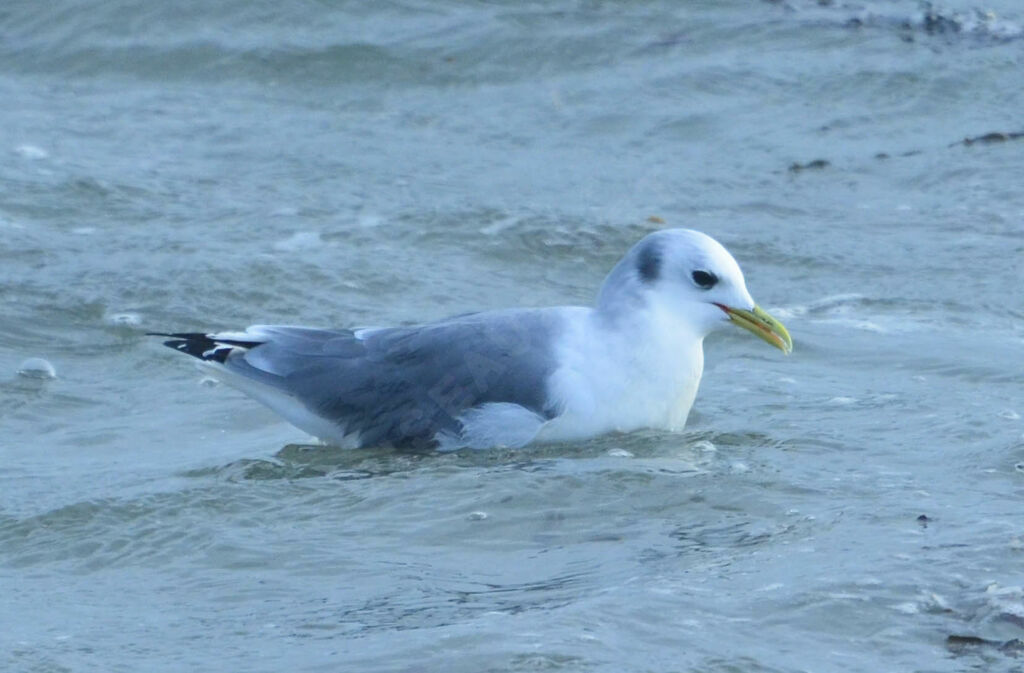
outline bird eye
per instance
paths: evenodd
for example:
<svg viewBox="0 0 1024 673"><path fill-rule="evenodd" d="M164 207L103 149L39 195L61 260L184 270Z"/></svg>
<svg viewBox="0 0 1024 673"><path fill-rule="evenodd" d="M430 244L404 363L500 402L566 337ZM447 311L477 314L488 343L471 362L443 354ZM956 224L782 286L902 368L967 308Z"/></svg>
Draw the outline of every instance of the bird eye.
<svg viewBox="0 0 1024 673"><path fill-rule="evenodd" d="M692 279L695 284L702 289L711 289L718 281L717 276L712 272L701 270L692 271Z"/></svg>

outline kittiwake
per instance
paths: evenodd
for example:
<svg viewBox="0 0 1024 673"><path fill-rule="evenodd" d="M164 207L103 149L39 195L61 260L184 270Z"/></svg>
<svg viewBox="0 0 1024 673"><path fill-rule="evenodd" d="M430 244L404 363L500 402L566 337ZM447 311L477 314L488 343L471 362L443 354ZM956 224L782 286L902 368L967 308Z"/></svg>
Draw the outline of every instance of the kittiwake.
<svg viewBox="0 0 1024 673"><path fill-rule="evenodd" d="M265 404L300 429L334 446L349 447L387 446L418 449L521 447L532 443L582 440L611 432L628 432L645 428L675 431L683 429L703 372L703 339L731 321L789 354L793 345L785 326L754 303L737 262L721 244L699 231L667 228L650 234L634 245L605 278L593 307L518 308L472 313L417 326L362 329L321 329L291 326L255 325L242 332L200 333L161 333L167 346L195 357L209 374Z"/></svg>

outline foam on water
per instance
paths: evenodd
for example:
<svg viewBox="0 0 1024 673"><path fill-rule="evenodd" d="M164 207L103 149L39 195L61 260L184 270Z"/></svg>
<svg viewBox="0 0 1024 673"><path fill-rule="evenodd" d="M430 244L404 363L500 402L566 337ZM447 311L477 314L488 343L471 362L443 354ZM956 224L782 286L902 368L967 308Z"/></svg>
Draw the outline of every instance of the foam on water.
<svg viewBox="0 0 1024 673"><path fill-rule="evenodd" d="M23 361L18 368L18 374L26 378L45 379L54 379L57 375L55 366L44 358L32 357Z"/></svg>
<svg viewBox="0 0 1024 673"><path fill-rule="evenodd" d="M132 327L141 325L143 321L143 318L140 314L132 312L123 312L119 313L114 313L106 315L106 320L113 325L130 326Z"/></svg>
<svg viewBox="0 0 1024 673"><path fill-rule="evenodd" d="M34 145L26 144L15 146L14 152L22 158L33 160L40 160L49 158L49 152L42 148Z"/></svg>

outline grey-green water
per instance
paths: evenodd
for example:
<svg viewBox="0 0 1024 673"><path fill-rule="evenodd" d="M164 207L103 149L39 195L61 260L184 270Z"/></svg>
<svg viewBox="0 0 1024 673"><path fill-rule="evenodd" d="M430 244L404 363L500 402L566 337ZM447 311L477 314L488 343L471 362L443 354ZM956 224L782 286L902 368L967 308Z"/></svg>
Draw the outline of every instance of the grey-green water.
<svg viewBox="0 0 1024 673"><path fill-rule="evenodd" d="M1024 10L1016 3L949 3L931 13L918 3L590 2L40 2L8 0L0 11L0 664L4 671L1019 671L1024 625L1024 140L1010 135L963 144L965 138L1024 132ZM449 455L322 449L239 393L204 385L186 361L143 335L146 330L234 328L257 322L344 326L422 321L477 308L588 302L617 256L655 224L650 217L712 233L738 256L755 298L786 320L797 346L789 359L737 330L708 340L706 376L686 433L623 435L575 445ZM35 356L55 365L55 380L18 376L20 363Z"/></svg>

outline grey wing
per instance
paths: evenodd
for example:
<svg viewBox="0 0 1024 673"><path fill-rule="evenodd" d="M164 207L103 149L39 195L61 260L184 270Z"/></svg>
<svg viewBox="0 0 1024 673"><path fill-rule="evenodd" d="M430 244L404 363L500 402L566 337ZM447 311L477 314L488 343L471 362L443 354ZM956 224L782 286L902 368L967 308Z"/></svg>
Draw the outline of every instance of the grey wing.
<svg viewBox="0 0 1024 673"><path fill-rule="evenodd" d="M247 330L246 335L260 343L225 359L225 366L236 373L271 386L297 399L312 413L359 437L359 444L425 447L436 445L438 435L459 436L468 411L492 404L518 405L543 421L559 413L547 399L547 380L555 366L553 346L560 324L556 314L543 311L509 311L465 316L453 320L416 327L369 330L363 333L261 325Z"/></svg>

